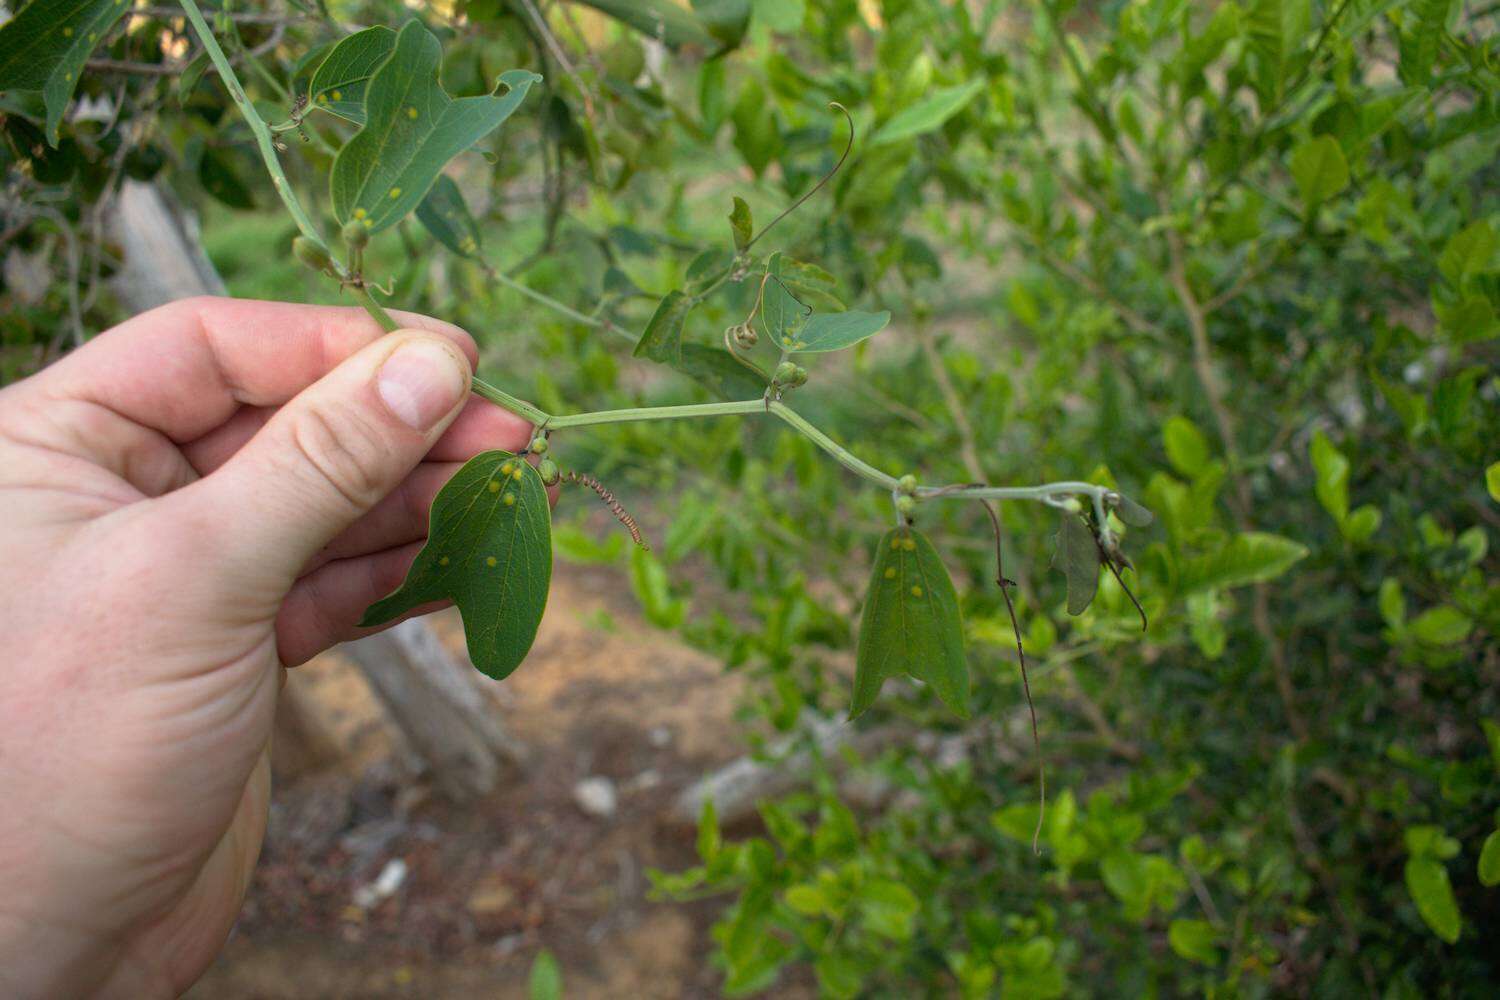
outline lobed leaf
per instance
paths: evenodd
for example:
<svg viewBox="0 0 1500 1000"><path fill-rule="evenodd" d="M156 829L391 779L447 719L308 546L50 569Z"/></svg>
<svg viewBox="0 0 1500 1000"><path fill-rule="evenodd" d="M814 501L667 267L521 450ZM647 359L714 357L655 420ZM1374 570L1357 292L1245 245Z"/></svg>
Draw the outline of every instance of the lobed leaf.
<svg viewBox="0 0 1500 1000"><path fill-rule="evenodd" d="M416 558L400 589L369 606L360 624L363 628L391 621L424 604L451 599L462 615L470 659L480 671L498 680L511 674L532 646L547 601L551 572L550 507L540 476L523 458L499 450L482 453L466 463L438 494L431 508L428 540Z"/></svg>
<svg viewBox="0 0 1500 1000"><path fill-rule="evenodd" d="M968 717L969 679L958 598L942 560L926 537L908 525L889 531L879 543L861 621L856 658L856 670L850 718L858 717L873 704L887 678L903 673L929 684L949 708L962 717Z"/></svg>
<svg viewBox="0 0 1500 1000"><path fill-rule="evenodd" d="M0 28L0 90L41 91L46 112L45 137L54 148L58 145L60 124L89 55L132 5L125 0L33 0Z"/></svg>
<svg viewBox="0 0 1500 1000"><path fill-rule="evenodd" d="M487 95L457 99L449 97L438 82L441 47L436 37L414 19L398 33L395 50L368 81L365 126L340 151L331 170L331 190L334 212L340 223L362 219L374 233L396 223L420 204L447 162L493 131L511 115L540 76L525 70L506 71L498 81L508 89L504 96Z"/></svg>
<svg viewBox="0 0 1500 1000"><path fill-rule="evenodd" d="M367 87L376 70L388 59L396 47L398 34L386 26L376 26L346 36L331 49L311 77L308 87L309 105L363 126L366 120L365 103Z"/></svg>
<svg viewBox="0 0 1500 1000"><path fill-rule="evenodd" d="M416 211L417 218L432 236L452 252L462 257L475 258L479 253L483 242L479 226L469 210L455 181L446 175L438 176L433 186Z"/></svg>
<svg viewBox="0 0 1500 1000"><path fill-rule="evenodd" d="M1070 615L1080 615L1090 606L1097 591L1101 563L1099 548L1092 531L1081 516L1071 512L1063 511L1051 566L1065 573L1067 588L1067 609Z"/></svg>

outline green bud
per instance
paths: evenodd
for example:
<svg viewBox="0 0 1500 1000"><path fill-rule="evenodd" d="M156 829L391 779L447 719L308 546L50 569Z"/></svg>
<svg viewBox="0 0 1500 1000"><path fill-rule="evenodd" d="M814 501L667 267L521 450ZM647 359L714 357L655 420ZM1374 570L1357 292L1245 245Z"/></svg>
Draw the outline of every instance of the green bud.
<svg viewBox="0 0 1500 1000"><path fill-rule="evenodd" d="M528 451L535 454L541 455L546 453L549 448L549 443L546 437L542 435L537 435L532 440L528 446Z"/></svg>
<svg viewBox="0 0 1500 1000"><path fill-rule="evenodd" d="M917 502L912 495L902 494L896 498L895 505L899 513L904 516L910 515L916 508Z"/></svg>
<svg viewBox="0 0 1500 1000"><path fill-rule="evenodd" d="M361 220L351 220L342 227L342 238L346 245L352 249L357 250L363 249L368 244L370 236L368 224Z"/></svg>
<svg viewBox="0 0 1500 1000"><path fill-rule="evenodd" d="M794 365L792 377L787 383L790 387L797 387L805 384L808 378L807 370L802 365Z"/></svg>
<svg viewBox="0 0 1500 1000"><path fill-rule="evenodd" d="M784 361L779 364L774 373L773 379L777 384L784 385L792 385L797 371L801 367L789 361Z"/></svg>
<svg viewBox="0 0 1500 1000"><path fill-rule="evenodd" d="M906 474L901 477L898 482L897 489L903 494L909 496L914 496L917 486L917 481L915 476L911 474Z"/></svg>
<svg viewBox="0 0 1500 1000"><path fill-rule="evenodd" d="M557 485L560 480L560 469L552 459L542 459L537 466L537 471L544 485L549 486Z"/></svg>
<svg viewBox="0 0 1500 1000"><path fill-rule="evenodd" d="M332 259L324 248L306 237L299 236L293 239L292 248L295 256L310 268L325 274L334 274Z"/></svg>

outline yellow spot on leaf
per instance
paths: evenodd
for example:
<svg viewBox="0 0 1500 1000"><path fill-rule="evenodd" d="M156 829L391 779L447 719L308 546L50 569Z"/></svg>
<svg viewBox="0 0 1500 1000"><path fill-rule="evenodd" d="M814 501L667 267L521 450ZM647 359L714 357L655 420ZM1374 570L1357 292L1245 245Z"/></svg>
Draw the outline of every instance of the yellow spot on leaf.
<svg viewBox="0 0 1500 1000"><path fill-rule="evenodd" d="M901 544L901 540L898 538L892 538L891 543L891 549L895 550L899 548Z"/></svg>
<svg viewBox="0 0 1500 1000"><path fill-rule="evenodd" d="M418 110L414 107L407 107L407 114L409 118L414 120L418 118Z"/></svg>
<svg viewBox="0 0 1500 1000"><path fill-rule="evenodd" d="M318 102L325 104L328 102L328 98L327 94L319 94L317 98Z"/></svg>
<svg viewBox="0 0 1500 1000"><path fill-rule="evenodd" d="M901 545L904 550L909 551L915 550L916 546L914 540L908 537L902 540Z"/></svg>
<svg viewBox="0 0 1500 1000"><path fill-rule="evenodd" d="M450 558L447 556L443 556L439 558L438 563L441 566L447 566L450 562Z"/></svg>
<svg viewBox="0 0 1500 1000"><path fill-rule="evenodd" d="M922 588L919 586L913 586L911 589L912 596L920 598L922 595Z"/></svg>
<svg viewBox="0 0 1500 1000"><path fill-rule="evenodd" d="M64 37L71 37L73 34L73 29L70 27L65 27L61 30Z"/></svg>
<svg viewBox="0 0 1500 1000"><path fill-rule="evenodd" d="M516 501L514 494L507 493L502 497L503 501L506 506L513 506Z"/></svg>
<svg viewBox="0 0 1500 1000"><path fill-rule="evenodd" d="M511 474L513 479L520 480L523 476L523 470L517 466Z"/></svg>
<svg viewBox="0 0 1500 1000"><path fill-rule="evenodd" d="M498 492L500 488L500 484L496 481L491 480L487 485L489 492L494 493Z"/></svg>
<svg viewBox="0 0 1500 1000"><path fill-rule="evenodd" d="M392 187L389 192L389 197L393 199L398 198L401 192L401 188L397 187Z"/></svg>
<svg viewBox="0 0 1500 1000"><path fill-rule="evenodd" d="M485 559L487 567L495 567L497 564L497 560L494 556L490 556Z"/></svg>
<svg viewBox="0 0 1500 1000"><path fill-rule="evenodd" d="M360 207L355 209L353 214L355 219L362 220L366 218L367 212L364 208Z"/></svg>
<svg viewBox="0 0 1500 1000"><path fill-rule="evenodd" d="M341 100L341 91L335 90L331 93L332 100Z"/></svg>
<svg viewBox="0 0 1500 1000"><path fill-rule="evenodd" d="M896 571L894 567L888 567L884 572L884 577L887 579L894 579L896 576Z"/></svg>

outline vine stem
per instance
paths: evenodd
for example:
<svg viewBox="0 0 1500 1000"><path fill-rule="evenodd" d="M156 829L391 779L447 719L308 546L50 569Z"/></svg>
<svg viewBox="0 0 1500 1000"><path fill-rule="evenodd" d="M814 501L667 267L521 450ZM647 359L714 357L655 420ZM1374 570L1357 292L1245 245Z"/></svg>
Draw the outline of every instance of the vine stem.
<svg viewBox="0 0 1500 1000"><path fill-rule="evenodd" d="M896 490L898 479L860 459L803 416L778 399L766 398L728 402L609 410L555 416L477 376L472 381L473 393L531 422L535 427L551 430L634 422L764 414L774 416L814 443L847 470L884 489ZM280 198L303 236L327 252L340 279L350 284L361 306L387 333L399 329L400 324L332 252L298 198L279 161L272 131L248 98L237 75L194 0L178 1L256 141L257 148ZM1064 481L1028 487L997 487L982 483L918 487L915 496L926 499L953 498L977 500L1032 500L1059 507L1067 497L1088 496L1102 525L1109 488L1082 481ZM598 327L599 322L509 279L502 283L575 320ZM727 273L696 297L701 299L728 279Z"/></svg>

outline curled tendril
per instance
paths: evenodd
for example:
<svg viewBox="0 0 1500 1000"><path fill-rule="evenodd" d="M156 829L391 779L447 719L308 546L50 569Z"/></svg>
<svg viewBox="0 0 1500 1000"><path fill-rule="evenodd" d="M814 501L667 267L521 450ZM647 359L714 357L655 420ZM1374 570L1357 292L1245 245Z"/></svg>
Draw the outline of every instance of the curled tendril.
<svg viewBox="0 0 1500 1000"><path fill-rule="evenodd" d="M845 148L838 161L816 184L776 217L745 244L746 252L781 221L800 207L828 183L840 170L852 150L855 138L855 127L849 111L840 102L830 102L829 107L838 110L845 118L849 127L849 134Z"/></svg>

